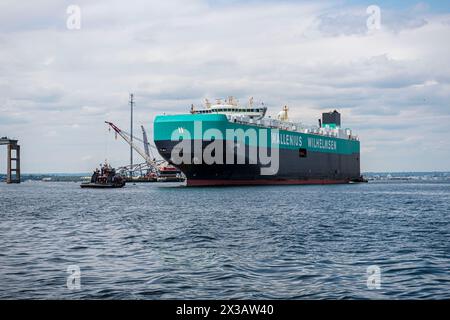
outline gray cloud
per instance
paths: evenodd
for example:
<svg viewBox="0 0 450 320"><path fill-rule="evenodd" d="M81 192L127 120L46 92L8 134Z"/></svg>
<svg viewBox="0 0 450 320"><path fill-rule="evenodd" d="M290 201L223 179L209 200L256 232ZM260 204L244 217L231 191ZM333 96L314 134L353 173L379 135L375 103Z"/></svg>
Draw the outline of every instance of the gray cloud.
<svg viewBox="0 0 450 320"><path fill-rule="evenodd" d="M0 6L0 126L3 133L20 137L24 146L24 171L88 171L106 157L112 158L114 166L127 163L127 146L107 132L103 120L110 120L127 130L128 126L128 92L136 92L136 124L144 124L151 133L152 119L158 113L187 112L191 103L199 105L204 97L215 98L233 95L245 102L250 96L269 105L271 114L276 114L281 106L289 104L292 117L307 123L315 123L322 111L337 108L343 112L344 122L360 132L365 152L362 169L369 170L400 168L407 156L407 149L428 150L423 138L439 141L447 128L438 121L450 118L450 45L447 40L450 31L449 16L411 10L407 12L383 11L384 28L378 32L367 34L365 8L339 6L332 2L251 2L217 3L200 0L188 1L105 1L79 1L82 11L82 30L72 31L65 29L66 7L70 2L48 1L33 3L2 2ZM439 157L428 157L412 169L422 170L445 167L450 151L450 144L444 140L440 145ZM395 154L387 160L378 156L378 152ZM390 147L397 142L402 142L406 150Z"/></svg>
<svg viewBox="0 0 450 320"><path fill-rule="evenodd" d="M369 31L366 25L368 15L366 12L367 7L357 7L351 10L343 10L337 11L334 9L319 16L318 15L317 22L318 29L323 35L335 37L338 36L366 35ZM415 6L405 11L393 11L380 7L381 11L381 27L386 31L397 33L406 30L416 29L425 26L428 22L426 19L426 11L415 10Z"/></svg>

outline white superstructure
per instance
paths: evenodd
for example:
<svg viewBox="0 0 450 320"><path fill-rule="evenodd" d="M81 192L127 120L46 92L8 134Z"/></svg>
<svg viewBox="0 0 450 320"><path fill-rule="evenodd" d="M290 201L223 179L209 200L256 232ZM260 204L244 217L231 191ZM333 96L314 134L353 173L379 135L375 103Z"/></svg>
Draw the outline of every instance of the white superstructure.
<svg viewBox="0 0 450 320"><path fill-rule="evenodd" d="M205 109L196 110L193 104L191 110L191 114L203 114L214 113L223 114L227 116L228 121L243 124L289 131L309 134L313 134L343 139L354 140L359 140L358 137L353 135L351 129L338 126L325 124L320 126L306 126L299 122L293 122L289 120L288 112L289 108L286 106L279 112L276 119L268 117L264 118L268 108L263 103L258 107L253 107L253 98L250 98L248 106L239 106L238 101L234 97L230 97L224 101L220 99L216 99L216 103L212 104L205 98Z"/></svg>
<svg viewBox="0 0 450 320"><path fill-rule="evenodd" d="M191 108L191 113L195 114L216 113L220 114L224 114L228 116L245 116L252 119L261 119L265 116L267 109L262 103L260 106L254 106L252 97L249 101L248 106L240 106L237 100L230 96L229 98L224 101L220 99L216 99L216 103L210 103L208 99L205 99L205 107L207 108L196 110L193 104Z"/></svg>

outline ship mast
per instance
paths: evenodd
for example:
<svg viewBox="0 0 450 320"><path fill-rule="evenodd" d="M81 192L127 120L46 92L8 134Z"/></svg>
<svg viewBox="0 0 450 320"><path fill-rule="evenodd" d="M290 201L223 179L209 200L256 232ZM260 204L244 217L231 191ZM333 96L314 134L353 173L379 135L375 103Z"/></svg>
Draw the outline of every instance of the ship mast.
<svg viewBox="0 0 450 320"><path fill-rule="evenodd" d="M133 164L133 115L134 99L134 95L132 92L130 95L130 102L129 100L131 116L130 117L130 133L131 131L130 140L131 140L130 147L130 177L132 177L133 171L132 172Z"/></svg>

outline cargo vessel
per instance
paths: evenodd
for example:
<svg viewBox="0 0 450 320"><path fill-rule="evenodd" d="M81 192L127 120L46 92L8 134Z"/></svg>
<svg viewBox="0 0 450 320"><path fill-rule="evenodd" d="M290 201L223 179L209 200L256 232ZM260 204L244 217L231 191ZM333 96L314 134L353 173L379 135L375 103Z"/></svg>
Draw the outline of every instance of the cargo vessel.
<svg viewBox="0 0 450 320"><path fill-rule="evenodd" d="M190 113L182 114L156 116L154 122L154 141L160 155L167 161L181 170L186 177L188 186L294 184L336 184L358 182L363 182L360 172L360 142L350 129L341 127L341 114L336 110L323 113L316 126L306 126L301 123L290 121L286 105L276 118L266 117L267 107L263 104L255 106L251 98L246 106L241 106L232 96L224 101L218 100L214 104L206 100L204 108L198 109L191 105Z"/></svg>

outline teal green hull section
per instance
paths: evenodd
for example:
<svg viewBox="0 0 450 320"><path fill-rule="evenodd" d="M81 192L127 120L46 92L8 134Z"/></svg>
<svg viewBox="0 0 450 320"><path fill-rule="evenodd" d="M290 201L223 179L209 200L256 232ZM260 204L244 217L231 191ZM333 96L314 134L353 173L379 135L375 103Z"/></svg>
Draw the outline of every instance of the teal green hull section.
<svg viewBox="0 0 450 320"><path fill-rule="evenodd" d="M295 132L284 130L279 130L278 136L273 128L260 127L255 125L229 122L226 116L221 114L185 114L181 115L172 115L156 116L154 123L154 141L177 141L181 138L195 140L210 140L213 138L227 140L234 140L253 147L276 147L283 149L297 150L301 148L314 152L330 153L348 155L360 153L360 143L356 140L350 140L318 135ZM249 129L253 129L256 134L256 138L246 133Z"/></svg>

